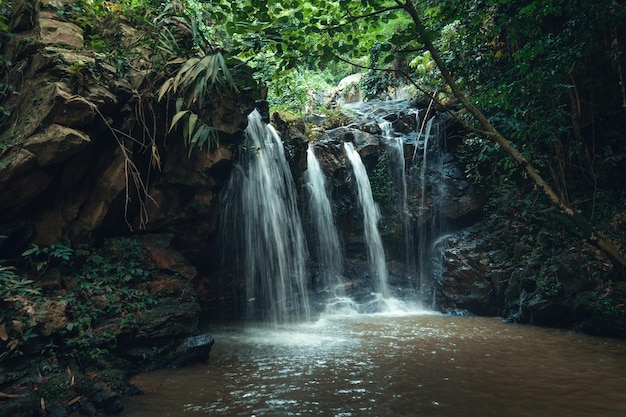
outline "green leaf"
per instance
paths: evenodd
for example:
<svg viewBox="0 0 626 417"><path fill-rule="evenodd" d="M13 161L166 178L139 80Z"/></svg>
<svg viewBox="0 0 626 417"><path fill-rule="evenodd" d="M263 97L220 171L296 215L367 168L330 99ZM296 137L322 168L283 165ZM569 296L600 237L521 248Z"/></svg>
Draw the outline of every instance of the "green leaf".
<svg viewBox="0 0 626 417"><path fill-rule="evenodd" d="M189 127L188 125L189 132L194 132L198 118L198 115L194 113L192 113L189 115L188 122Z"/></svg>
<svg viewBox="0 0 626 417"><path fill-rule="evenodd" d="M182 118L186 115L192 112L189 110L182 110L184 111L180 111L173 116L171 124L169 129L168 132L169 133L180 120Z"/></svg>

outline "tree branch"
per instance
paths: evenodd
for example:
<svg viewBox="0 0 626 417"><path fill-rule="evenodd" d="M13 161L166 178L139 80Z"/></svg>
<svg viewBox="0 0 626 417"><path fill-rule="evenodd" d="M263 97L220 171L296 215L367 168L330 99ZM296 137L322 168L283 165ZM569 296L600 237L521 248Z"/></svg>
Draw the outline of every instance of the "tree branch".
<svg viewBox="0 0 626 417"><path fill-rule="evenodd" d="M348 17L346 22L329 27L329 29L337 29L354 22L359 20L364 19L382 14L390 11L397 10L401 10L404 8L400 6L389 6L382 9L371 12L363 15L359 15L355 16L350 14L348 9L347 14Z"/></svg>

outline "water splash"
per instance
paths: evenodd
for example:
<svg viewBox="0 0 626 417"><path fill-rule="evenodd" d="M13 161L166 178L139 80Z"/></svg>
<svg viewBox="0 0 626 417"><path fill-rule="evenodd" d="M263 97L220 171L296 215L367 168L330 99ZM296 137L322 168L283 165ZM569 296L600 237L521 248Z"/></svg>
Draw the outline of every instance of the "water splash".
<svg viewBox="0 0 626 417"><path fill-rule="evenodd" d="M306 263L308 254L296 201L295 185L286 159L282 141L273 127L262 122L260 114L255 111L248 116L248 126L245 131L246 140L239 164L235 168L223 196L223 212L226 219L222 224L222 234L225 238L225 253L235 255L229 261L239 268L237 272L245 276L245 308L248 319L257 320L272 325L285 322L306 320L310 318Z"/></svg>

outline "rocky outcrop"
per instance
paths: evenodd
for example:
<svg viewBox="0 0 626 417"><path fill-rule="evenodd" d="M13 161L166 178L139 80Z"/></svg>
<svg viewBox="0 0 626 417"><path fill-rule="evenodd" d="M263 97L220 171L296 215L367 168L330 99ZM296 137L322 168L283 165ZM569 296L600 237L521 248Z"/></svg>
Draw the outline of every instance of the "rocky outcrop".
<svg viewBox="0 0 626 417"><path fill-rule="evenodd" d="M435 262L441 261L441 268L435 276L435 304L442 310L448 312L457 312L462 311L473 314L494 316L502 314L504 293L513 269L512 263L507 263L503 252L489 248L483 239L479 237L479 227L475 226L450 235L443 239L439 244L440 261L436 257Z"/></svg>
<svg viewBox="0 0 626 417"><path fill-rule="evenodd" d="M594 335L625 337L626 333L626 324L619 301L626 295L624 282L605 282L599 279L594 279L586 272L588 259L595 259L605 269L610 270L610 264L601 253L587 244L570 247L568 253L561 257L558 265L552 270L546 265L537 265L525 258L525 248L494 248L494 242L498 240L479 224L446 237L440 244L439 260L443 266L435 278L435 303L444 312L506 317L508 321L556 327L574 328Z"/></svg>
<svg viewBox="0 0 626 417"><path fill-rule="evenodd" d="M57 242L63 236L75 243L93 243L104 237L138 230L171 232L177 235L181 247L189 257L204 256L201 252L204 244L187 231L196 230L208 235L215 232L216 195L228 175L233 155L230 144L239 142L246 123L246 116L254 107L253 96L222 97L212 106L213 112L207 116L221 133L220 144L209 151L195 150L189 153L176 133L166 138L169 115L165 106L154 102L149 90L162 76L154 69L155 57L143 29L134 27L120 15L89 23L75 19L71 2L31 1L16 2L10 24L13 35L0 52L12 64L8 74L11 87L19 93L0 98L3 109L11 109L11 116L0 129L0 231L9 238L0 242L1 248L16 256L32 242L47 245ZM128 62L112 62L113 56L93 50L85 40L85 29L76 22L89 25L111 25L105 28L86 26L89 32L123 33L119 38L105 39L114 47L130 51L125 58Z"/></svg>

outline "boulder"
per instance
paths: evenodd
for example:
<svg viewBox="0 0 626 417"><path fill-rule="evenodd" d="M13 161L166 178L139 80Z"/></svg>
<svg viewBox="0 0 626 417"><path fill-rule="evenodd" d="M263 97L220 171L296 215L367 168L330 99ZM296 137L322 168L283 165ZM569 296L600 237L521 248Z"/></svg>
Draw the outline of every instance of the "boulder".
<svg viewBox="0 0 626 417"><path fill-rule="evenodd" d="M474 227L448 236L443 244L442 257L443 267L440 273L435 276L435 302L439 309L446 311L466 310L474 314L493 316L501 313L503 302L501 295L506 285L507 273L502 271L502 266L496 266L497 253L489 249L478 235L478 228Z"/></svg>
<svg viewBox="0 0 626 417"><path fill-rule="evenodd" d="M34 154L37 160L39 167L45 167L63 162L73 155L79 152L91 143L90 138L85 134L76 130L56 124L51 124L45 128L42 132L29 137L24 143L23 148Z"/></svg>
<svg viewBox="0 0 626 417"><path fill-rule="evenodd" d="M73 48L79 49L84 46L83 30L75 24L57 19L57 14L49 10L41 10L38 17L39 31L39 38L44 45L51 45L56 46L61 45Z"/></svg>

